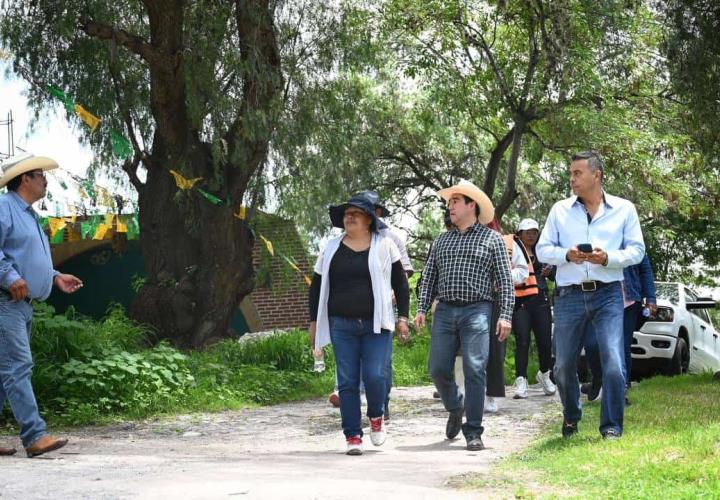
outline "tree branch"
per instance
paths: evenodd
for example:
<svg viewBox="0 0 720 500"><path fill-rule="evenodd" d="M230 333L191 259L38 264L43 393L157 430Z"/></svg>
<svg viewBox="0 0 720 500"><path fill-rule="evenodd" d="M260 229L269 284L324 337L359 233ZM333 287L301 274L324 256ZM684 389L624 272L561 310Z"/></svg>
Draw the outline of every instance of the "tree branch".
<svg viewBox="0 0 720 500"><path fill-rule="evenodd" d="M113 40L144 59L149 62L157 58L156 50L143 38L139 36L131 34L124 30L118 29L106 24L95 21L87 17L82 17L78 19L79 25L79 29L86 33L88 36L102 40Z"/></svg>
<svg viewBox="0 0 720 500"><path fill-rule="evenodd" d="M491 154L486 170L483 190L492 200L502 158L505 152L512 142L514 131L514 126L498 141Z"/></svg>

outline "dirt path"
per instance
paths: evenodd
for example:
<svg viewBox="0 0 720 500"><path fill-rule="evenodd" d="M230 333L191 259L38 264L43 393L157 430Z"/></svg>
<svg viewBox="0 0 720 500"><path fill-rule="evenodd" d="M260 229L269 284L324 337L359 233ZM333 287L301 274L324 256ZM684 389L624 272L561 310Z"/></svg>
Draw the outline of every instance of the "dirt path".
<svg viewBox="0 0 720 500"><path fill-rule="evenodd" d="M446 440L443 436L447 415L439 401L432 399L432 387L394 388L388 441L382 447L374 448L367 437L363 457L344 456L344 441L339 426L339 412L322 400L303 401L244 411L181 416L168 420L78 429L69 434L70 442L64 449L30 461L19 453L14 457L0 457L0 498L70 498L77 499L154 498L263 498L311 499L346 498L372 500L387 498L429 499L482 497L482 491L471 494L448 487L446 483L451 477L466 473L487 471L492 463L524 447L535 433L557 399L544 396L538 388L531 388L529 400L500 399L500 413L486 415L484 441L487 449L481 452L466 452L464 439ZM1 437L0 442L20 447L15 437Z"/></svg>

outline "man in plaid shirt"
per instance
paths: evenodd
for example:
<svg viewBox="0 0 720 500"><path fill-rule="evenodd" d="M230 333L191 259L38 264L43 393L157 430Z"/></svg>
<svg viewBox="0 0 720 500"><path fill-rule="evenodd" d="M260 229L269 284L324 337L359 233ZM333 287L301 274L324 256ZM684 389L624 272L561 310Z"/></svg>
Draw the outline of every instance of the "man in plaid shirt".
<svg viewBox="0 0 720 500"><path fill-rule="evenodd" d="M467 450L478 451L485 448L481 439L483 410L486 387L486 370L491 330L502 342L509 336L514 303L514 290L507 250L500 234L484 226L494 218L494 208L489 198L478 188L470 183L462 183L437 192L447 201L451 220L455 227L439 236L432 245L420 284L419 302L415 323L419 329L425 325L425 316L435 298L439 300L433 319L429 371L449 416L446 428L446 437L453 440L462 429L467 442ZM454 359L459 348L462 348L466 393L464 402L454 379ZM499 291L500 316L497 325L490 325L494 287ZM467 422L462 423L463 412Z"/></svg>

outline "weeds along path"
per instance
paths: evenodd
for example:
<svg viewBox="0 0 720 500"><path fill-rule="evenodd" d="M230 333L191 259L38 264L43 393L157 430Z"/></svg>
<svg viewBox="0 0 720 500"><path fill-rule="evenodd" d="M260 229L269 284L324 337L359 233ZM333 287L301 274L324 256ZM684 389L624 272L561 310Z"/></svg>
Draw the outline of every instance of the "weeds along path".
<svg viewBox="0 0 720 500"><path fill-rule="evenodd" d="M32 460L18 454L13 457L0 457L0 498L66 498L89 499L138 498L168 498L349 499L374 500L388 498L436 499L441 498L478 498L478 492L469 493L454 487L466 473L487 471L494 462L521 449L530 441L549 414L556 414L559 404L557 398L544 396L538 388L531 388L528 400L500 399L500 413L487 415L484 421L486 451L466 452L464 439L446 440L444 434L447 415L439 401L432 398L433 387L425 386L393 389L388 441L381 447L374 448L366 434L365 455L358 457L345 456L339 413L324 400L312 400L233 412L179 416L164 420L77 429L69 434L70 444L60 451ZM2 436L0 442L20 447L16 437Z"/></svg>

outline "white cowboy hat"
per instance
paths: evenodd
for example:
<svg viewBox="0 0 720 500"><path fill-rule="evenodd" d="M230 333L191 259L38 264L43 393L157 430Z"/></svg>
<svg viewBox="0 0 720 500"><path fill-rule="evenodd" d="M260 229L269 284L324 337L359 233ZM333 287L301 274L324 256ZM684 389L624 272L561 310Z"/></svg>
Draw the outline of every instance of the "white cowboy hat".
<svg viewBox="0 0 720 500"><path fill-rule="evenodd" d="M483 224L488 224L493 220L495 212L493 204L489 197L475 185L467 181L460 181L458 184L438 191L437 194L447 202L453 194L459 194L467 196L477 203L480 208L479 222Z"/></svg>
<svg viewBox="0 0 720 500"><path fill-rule="evenodd" d="M57 162L47 157L28 155L11 157L2 163L2 176L0 176L0 188L4 187L14 178L24 173L36 170L41 170L46 171L58 168Z"/></svg>

